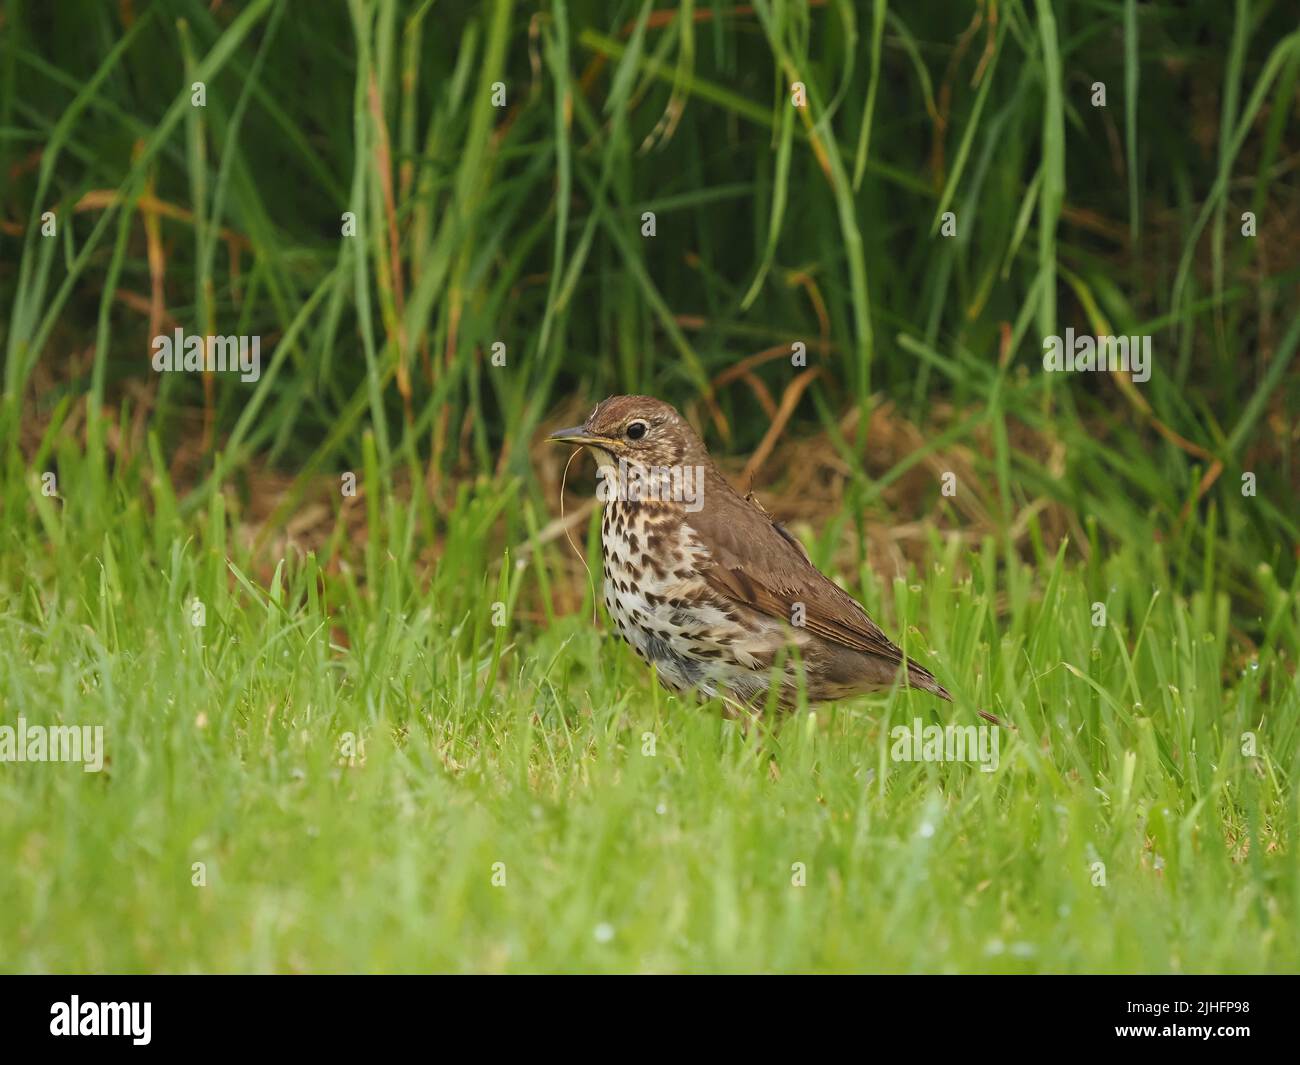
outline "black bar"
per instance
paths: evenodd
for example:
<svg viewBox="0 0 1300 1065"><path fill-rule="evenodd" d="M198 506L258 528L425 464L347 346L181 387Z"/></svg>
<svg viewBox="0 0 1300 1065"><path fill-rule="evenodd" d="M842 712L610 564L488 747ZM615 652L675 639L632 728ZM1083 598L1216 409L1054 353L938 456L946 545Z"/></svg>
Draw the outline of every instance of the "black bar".
<svg viewBox="0 0 1300 1065"><path fill-rule="evenodd" d="M133 1052L288 1050L373 1053L378 1046L413 1038L429 1047L465 1042L504 1047L512 1035L533 1041L533 1052L575 1051L604 1028L625 1029L618 1046L633 1034L679 1048L689 1032L706 1032L736 1048L756 1039L769 1051L779 1043L828 1046L846 1039L864 1051L901 1042L921 1048L992 1049L1010 1038L1028 1049L1157 1048L1204 1046L1218 1053L1294 1046L1297 980L1291 976L1027 977L862 976L841 978L839 985L777 978L782 986L719 986L703 992L696 982L644 978L632 989L623 981L571 977L562 987L550 980L491 981L433 976L58 976L5 977L0 983L0 1019L6 1048L48 1053L63 1044L92 1052L111 1043ZM120 1034L81 1034L90 1028L115 1026ZM68 1032L75 1000L77 1035Z"/></svg>

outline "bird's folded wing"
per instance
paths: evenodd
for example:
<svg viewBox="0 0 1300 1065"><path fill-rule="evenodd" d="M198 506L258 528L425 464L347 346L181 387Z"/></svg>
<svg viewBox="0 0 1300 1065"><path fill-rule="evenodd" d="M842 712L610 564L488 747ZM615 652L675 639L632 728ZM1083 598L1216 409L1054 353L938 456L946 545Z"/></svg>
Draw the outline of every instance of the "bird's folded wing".
<svg viewBox="0 0 1300 1065"><path fill-rule="evenodd" d="M791 624L796 618L796 605L802 605L802 625L810 632L825 639L894 662L902 662L902 651L887 638L854 598L819 572L810 562L806 553L789 533L775 525L767 515L736 497L730 506L710 507L689 516L689 523L711 557L702 567L704 579L716 593L747 607ZM726 514L737 504L745 506L749 513Z"/></svg>

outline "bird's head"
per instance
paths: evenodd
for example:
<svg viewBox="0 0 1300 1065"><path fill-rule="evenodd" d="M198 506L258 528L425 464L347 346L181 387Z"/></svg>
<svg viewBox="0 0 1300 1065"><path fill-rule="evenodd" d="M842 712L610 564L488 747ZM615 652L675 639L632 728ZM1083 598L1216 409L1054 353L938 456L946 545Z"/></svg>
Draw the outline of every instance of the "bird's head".
<svg viewBox="0 0 1300 1065"><path fill-rule="evenodd" d="M583 424L551 433L547 440L590 447L601 466L614 465L621 460L630 465L646 467L667 467L707 463L707 454L703 445L691 427L671 405L648 396L613 396L599 403Z"/></svg>

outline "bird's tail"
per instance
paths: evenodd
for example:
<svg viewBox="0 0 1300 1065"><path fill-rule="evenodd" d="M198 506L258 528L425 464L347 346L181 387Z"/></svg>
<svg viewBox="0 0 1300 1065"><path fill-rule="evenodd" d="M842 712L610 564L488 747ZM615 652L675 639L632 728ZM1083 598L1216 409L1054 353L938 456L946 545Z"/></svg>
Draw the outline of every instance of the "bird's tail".
<svg viewBox="0 0 1300 1065"><path fill-rule="evenodd" d="M933 694L947 701L952 702L952 696L937 680L932 674L913 660L907 659L907 677L909 685ZM981 709L977 709L978 716L1000 727L1010 727L999 718Z"/></svg>
<svg viewBox="0 0 1300 1065"><path fill-rule="evenodd" d="M909 658L907 662L907 681L908 685L936 695L946 701L952 701L951 695L928 670Z"/></svg>

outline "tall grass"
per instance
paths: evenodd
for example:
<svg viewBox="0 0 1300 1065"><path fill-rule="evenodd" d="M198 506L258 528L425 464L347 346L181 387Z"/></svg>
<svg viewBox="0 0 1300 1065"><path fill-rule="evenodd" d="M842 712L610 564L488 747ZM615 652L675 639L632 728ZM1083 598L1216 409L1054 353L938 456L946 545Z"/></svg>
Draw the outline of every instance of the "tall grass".
<svg viewBox="0 0 1300 1065"><path fill-rule="evenodd" d="M705 6L554 4L537 11L490 5L354 3L313 11L264 1L226 8L177 1L116 10L93 2L46 8L11 0L4 12L6 219L5 423L10 473L26 464L12 444L25 398L43 421L76 381L34 394L34 369L98 319L94 398L147 375L148 339L165 316L195 331L255 331L277 342L277 366L254 389L214 378L158 383L148 413L170 447L186 411L203 409L209 446L231 433L247 405L258 411L226 449L227 470L260 453L299 473L346 464L369 427L387 478L398 462L449 472L460 462L524 474L537 425L560 396L646 389L680 402L706 394L711 379L757 349L802 338L814 355L801 418L830 432L844 397L896 396L920 423L940 398L988 413L963 438L1027 421L1066 447L1062 477L1022 454L1016 475L1070 506L1119 477L1137 505L1101 515L1106 533L1128 538L1153 509L1166 531L1179 521L1190 485L1216 463L1223 471L1205 494L1249 515L1255 550L1296 533L1292 440L1276 438L1264 416L1294 401L1295 314L1279 297L1297 282L1284 175L1300 41L1279 7L1021 3L870 5L866 25L852 4L757 4L752 15ZM1111 381L1058 383L1038 372L1039 338L1067 326L1156 336L1156 375L1142 390ZM739 451L754 447L767 427L760 398L738 378L718 393L714 432ZM1219 129L1217 156L1168 120L1178 99L1191 95L1190 119ZM785 359L755 367L752 386L781 397L799 377ZM1241 509L1240 473L1262 476L1259 497ZM1244 208L1257 210L1259 238L1236 236ZM62 239L41 239L40 214L55 211ZM208 106L191 107L191 84L205 81ZM792 82L805 83L809 106L791 107ZM645 210L657 213L657 236L639 235ZM954 210L958 235L942 237L938 221ZM496 341L507 345L506 368L486 358ZM341 237L343 212L356 215L357 237ZM1090 104L1095 81L1110 92L1105 109ZM456 446L464 424L473 425L467 457ZM498 81L507 106L491 106Z"/></svg>

